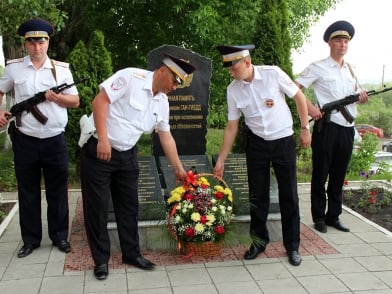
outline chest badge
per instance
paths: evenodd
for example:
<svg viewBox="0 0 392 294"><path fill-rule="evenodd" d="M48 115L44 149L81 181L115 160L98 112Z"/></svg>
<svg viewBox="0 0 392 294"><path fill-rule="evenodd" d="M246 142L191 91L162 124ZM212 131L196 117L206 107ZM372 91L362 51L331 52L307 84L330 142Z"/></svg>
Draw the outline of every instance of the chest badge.
<svg viewBox="0 0 392 294"><path fill-rule="evenodd" d="M265 103L266 107L271 108L274 106L274 100L272 99L266 99Z"/></svg>

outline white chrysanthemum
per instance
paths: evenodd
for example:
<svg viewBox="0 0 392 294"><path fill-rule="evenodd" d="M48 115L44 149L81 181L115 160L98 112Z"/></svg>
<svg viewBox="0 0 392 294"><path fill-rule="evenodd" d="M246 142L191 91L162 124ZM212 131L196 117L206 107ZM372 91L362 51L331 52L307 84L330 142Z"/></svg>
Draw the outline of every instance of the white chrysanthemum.
<svg viewBox="0 0 392 294"><path fill-rule="evenodd" d="M200 214L195 212L193 214L192 212L191 218L194 222L198 222L200 219Z"/></svg>
<svg viewBox="0 0 392 294"><path fill-rule="evenodd" d="M204 232L204 228L205 229L203 224L199 223L198 222L195 226L195 230L197 233L201 233Z"/></svg>

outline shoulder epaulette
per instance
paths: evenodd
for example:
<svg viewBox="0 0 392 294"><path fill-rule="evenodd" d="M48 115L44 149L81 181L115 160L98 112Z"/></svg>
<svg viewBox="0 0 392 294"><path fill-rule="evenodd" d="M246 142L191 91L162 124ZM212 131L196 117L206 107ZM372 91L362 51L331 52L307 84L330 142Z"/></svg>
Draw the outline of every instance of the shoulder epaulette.
<svg viewBox="0 0 392 294"><path fill-rule="evenodd" d="M20 58L16 59L9 60L5 63L8 65L8 64L17 63L23 62L24 58Z"/></svg>
<svg viewBox="0 0 392 294"><path fill-rule="evenodd" d="M146 75L143 73L139 72L135 72L134 71L133 76L140 79L146 79Z"/></svg>
<svg viewBox="0 0 392 294"><path fill-rule="evenodd" d="M277 67L273 65L263 65L260 67L264 70L269 70L274 69Z"/></svg>
<svg viewBox="0 0 392 294"><path fill-rule="evenodd" d="M69 66L69 63L59 61L53 60L53 62L56 66L60 66L66 68L70 67Z"/></svg>

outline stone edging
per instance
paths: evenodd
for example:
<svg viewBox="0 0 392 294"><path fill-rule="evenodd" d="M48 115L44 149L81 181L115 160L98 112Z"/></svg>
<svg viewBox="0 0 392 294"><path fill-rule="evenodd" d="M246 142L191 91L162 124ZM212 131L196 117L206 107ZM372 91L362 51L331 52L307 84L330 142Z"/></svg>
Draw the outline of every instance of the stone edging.
<svg viewBox="0 0 392 294"><path fill-rule="evenodd" d="M15 203L13 207L9 212L5 219L4 219L0 225L0 237L1 237L3 233L12 219L14 215L15 215L18 210L18 202L15 200L5 200L7 201L2 201L2 203Z"/></svg>

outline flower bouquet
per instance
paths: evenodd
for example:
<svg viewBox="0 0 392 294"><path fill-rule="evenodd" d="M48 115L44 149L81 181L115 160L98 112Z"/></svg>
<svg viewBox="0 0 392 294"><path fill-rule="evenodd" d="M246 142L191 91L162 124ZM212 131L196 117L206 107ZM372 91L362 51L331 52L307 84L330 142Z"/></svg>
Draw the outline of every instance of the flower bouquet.
<svg viewBox="0 0 392 294"><path fill-rule="evenodd" d="M179 252L184 244L186 254L210 256L219 254L222 245L222 241L225 235L228 225L233 217L233 197L231 191L222 179L218 179L220 182L212 187L208 179L212 174L198 174L194 171L190 170L183 185L175 188L171 191L170 196L167 200L168 230L177 242ZM212 180L217 180L212 177Z"/></svg>

